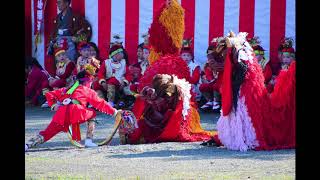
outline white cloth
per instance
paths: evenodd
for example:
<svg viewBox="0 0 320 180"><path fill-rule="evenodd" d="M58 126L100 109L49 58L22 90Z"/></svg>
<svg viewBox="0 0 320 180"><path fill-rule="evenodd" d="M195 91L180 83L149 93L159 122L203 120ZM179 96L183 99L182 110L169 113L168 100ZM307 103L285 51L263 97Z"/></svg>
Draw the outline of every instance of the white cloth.
<svg viewBox="0 0 320 180"><path fill-rule="evenodd" d="M106 73L106 79L113 77L114 76L122 85L125 78L124 76L126 72L126 63L125 59L122 59L119 64L116 64L112 62L112 59L109 59L105 61ZM121 67L117 68L116 68L114 67L118 65ZM113 73L113 68L115 71L115 73Z"/></svg>

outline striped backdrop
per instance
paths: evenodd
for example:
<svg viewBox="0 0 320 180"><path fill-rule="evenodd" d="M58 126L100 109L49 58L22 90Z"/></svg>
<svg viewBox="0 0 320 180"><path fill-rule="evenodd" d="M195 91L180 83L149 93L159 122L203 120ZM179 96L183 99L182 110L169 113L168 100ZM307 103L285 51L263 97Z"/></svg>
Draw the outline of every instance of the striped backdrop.
<svg viewBox="0 0 320 180"><path fill-rule="evenodd" d="M225 35L230 30L237 32L244 31L248 32L250 37L254 35L259 36L263 46L266 50L266 56L270 58L272 62L276 62L277 58L277 48L282 37L286 36L295 38L295 0L179 0L182 6L185 10L185 38L193 38L194 46L195 61L203 65L206 60L206 48L213 37ZM86 19L91 23L93 32L92 41L96 43L100 49L102 58L106 58L109 45L112 34L117 33L124 37L124 45L128 52L130 63L137 62L136 57L137 45L143 41L141 34L147 32L155 13L160 7L164 0L72 0L71 6L75 12L85 15ZM45 46L48 42L48 37L53 24L53 20L58 12L56 4L56 0L48 0L46 10L44 15L45 21L41 37L41 42L38 46L38 51L34 54L34 44L33 25L34 21L33 17L34 13L33 4L35 0L25 0L25 10L26 36L25 41L26 55L32 55L36 57L43 66L48 59L45 53Z"/></svg>

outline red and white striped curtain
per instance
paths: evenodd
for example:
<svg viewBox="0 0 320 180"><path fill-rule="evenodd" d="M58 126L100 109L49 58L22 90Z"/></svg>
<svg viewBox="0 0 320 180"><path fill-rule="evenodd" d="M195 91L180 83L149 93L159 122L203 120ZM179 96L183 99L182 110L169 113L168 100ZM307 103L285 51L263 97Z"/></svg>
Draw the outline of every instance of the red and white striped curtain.
<svg viewBox="0 0 320 180"><path fill-rule="evenodd" d="M273 62L277 62L277 48L281 38L285 36L295 38L295 0L179 0L182 6L185 10L185 38L193 38L193 45L195 57L195 61L203 65L206 60L206 50L213 37L220 36L227 34L229 30L236 32L247 31L250 37L255 36L259 36L263 46L266 50L266 56ZM143 41L142 34L147 32L155 13L160 7L165 0L72 0L71 6L74 12L85 15L86 19L91 23L93 33L91 41L95 42L98 46L103 58L107 58L107 52L112 34L117 33L124 37L124 45L128 52L130 63L136 62L137 45ZM48 38L52 28L53 20L58 12L56 4L56 0L48 0L46 9L44 13L44 28L41 33L41 41L38 45L38 50L34 54L34 9L33 5L36 0L25 0L26 30L26 54L35 56L43 66L48 58L45 53L45 46L48 42Z"/></svg>

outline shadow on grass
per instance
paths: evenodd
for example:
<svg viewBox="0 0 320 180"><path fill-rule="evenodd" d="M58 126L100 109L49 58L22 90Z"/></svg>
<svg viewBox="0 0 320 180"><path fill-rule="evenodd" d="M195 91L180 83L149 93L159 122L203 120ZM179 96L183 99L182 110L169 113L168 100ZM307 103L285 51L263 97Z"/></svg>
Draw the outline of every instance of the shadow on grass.
<svg viewBox="0 0 320 180"><path fill-rule="evenodd" d="M73 145L72 145L70 141L49 141L42 144L37 147L29 149L28 152L36 152L49 151L53 151L68 150L81 149L77 147ZM119 146L120 144L120 139L118 138L113 138L111 142L107 145L103 145L106 146ZM101 138L100 138L93 141L96 143L101 142L105 139ZM82 140L81 143L84 144L84 140Z"/></svg>
<svg viewBox="0 0 320 180"><path fill-rule="evenodd" d="M28 153L31 152L40 152L47 151L45 152L54 151L69 150L74 149L77 147L55 147L51 148L36 148L30 149L27 151Z"/></svg>
<svg viewBox="0 0 320 180"><path fill-rule="evenodd" d="M214 159L250 159L269 160L273 161L274 160L282 160L287 159L289 155L295 154L295 149L285 150L263 151L250 151L244 152L228 150L224 148L210 147L202 147L197 149L171 150L151 151L141 153L127 154L114 155L106 156L106 158L148 158L166 158L164 157L170 158L171 161L179 160L188 160L193 159L191 160Z"/></svg>

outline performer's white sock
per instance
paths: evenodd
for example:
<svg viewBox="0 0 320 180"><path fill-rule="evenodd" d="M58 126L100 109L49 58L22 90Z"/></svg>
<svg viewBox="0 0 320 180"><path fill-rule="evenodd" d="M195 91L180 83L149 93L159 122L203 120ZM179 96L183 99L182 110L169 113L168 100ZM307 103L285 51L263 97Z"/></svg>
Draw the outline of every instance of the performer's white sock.
<svg viewBox="0 0 320 180"><path fill-rule="evenodd" d="M86 138L85 141L85 146L88 147L97 147L98 145L92 142L92 139L88 138Z"/></svg>
<svg viewBox="0 0 320 180"><path fill-rule="evenodd" d="M113 107L114 107L114 103L111 101L107 102Z"/></svg>

